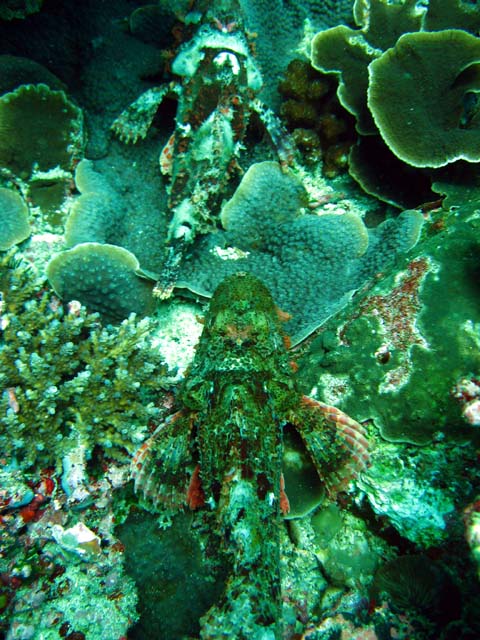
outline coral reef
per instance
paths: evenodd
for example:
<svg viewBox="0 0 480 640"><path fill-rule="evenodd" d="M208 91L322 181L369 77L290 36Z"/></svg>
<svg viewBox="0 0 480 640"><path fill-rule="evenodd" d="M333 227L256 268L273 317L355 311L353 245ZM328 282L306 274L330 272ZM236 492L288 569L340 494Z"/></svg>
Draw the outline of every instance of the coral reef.
<svg viewBox="0 0 480 640"><path fill-rule="evenodd" d="M125 567L129 575L134 578L141 596L138 603L139 621L128 633L133 640L149 637L155 637L170 640L186 636L198 636L200 629L199 619L220 596L225 586L225 575L219 573L213 574L211 565L202 552L201 540L197 531L191 527L192 521L191 513L177 514L169 527L159 528L158 516L143 511L131 513L124 523L114 531L125 546Z"/></svg>
<svg viewBox="0 0 480 640"><path fill-rule="evenodd" d="M251 52L249 37L236 22L224 24L215 16L205 23L201 23L191 39L181 47L171 66L172 70L181 80L149 89L115 119L112 129L122 141L134 143L145 137L164 98L171 94L178 96L175 130L165 146L160 157L162 173L172 176L169 188L169 205L171 216L168 235L168 256L155 292L159 298L169 298L175 283L179 265L196 235L216 228L219 202L228 180L236 167L239 153L242 148L251 113L256 113L271 138L281 162L288 165L293 159L293 149L272 111L256 98L262 86L262 78Z"/></svg>
<svg viewBox="0 0 480 640"><path fill-rule="evenodd" d="M476 115L476 94L479 82L471 77L475 70L480 56L480 39L463 31L450 29L437 32L421 32L402 35L394 46L373 61L369 66L368 106L382 138L395 155L407 164L417 167L439 167L460 159L476 162L480 159L478 153L480 133ZM437 59L442 63L436 66L431 63ZM419 91L419 87L426 87L425 91ZM448 52L452 55L448 58L444 52Z"/></svg>
<svg viewBox="0 0 480 640"><path fill-rule="evenodd" d="M480 637L480 546L478 232L480 181L475 147L478 125L478 1L347 0L254 0L64 1L28 2L2 2L0 22L0 382L0 637L10 640L117 640L239 637L326 640L471 640ZM19 12L6 21L7 9Z"/></svg>
<svg viewBox="0 0 480 640"><path fill-rule="evenodd" d="M271 107L276 107L279 101L277 90L277 81L293 58L298 56L298 51L302 46L306 30L316 30L326 28L344 20L348 20L351 8L351 0L325 0L320 3L310 0L293 1L289 0L239 0L238 4L247 29L252 33L258 34L255 46L260 67L265 80L261 96Z"/></svg>
<svg viewBox="0 0 480 640"><path fill-rule="evenodd" d="M54 290L63 300L80 300L90 308L101 313L104 320L108 322L117 322L126 318L132 313L145 315L152 311L154 306L152 291L154 283L141 276L140 266L136 257L126 249L112 245L86 242L81 244L70 250L60 253L49 262L46 273Z"/></svg>
<svg viewBox="0 0 480 640"><path fill-rule="evenodd" d="M441 214L441 225L431 224L432 234L417 244L400 268L355 300L354 307L348 310L345 318L336 320L333 329L335 336L324 343L323 335L329 335L329 326L312 347L319 354L315 359L312 352L305 374L312 387L317 385L321 396L335 402L344 410L363 419L373 419L387 440L426 443L443 432L447 437L472 432L461 412L461 407L452 399L452 390L458 380L479 367L479 319L472 274L476 273L478 244L474 231L478 226L477 214L461 210ZM319 364L324 373L312 373ZM425 370L429 372L427 382L424 378ZM454 296L444 294L455 290Z"/></svg>
<svg viewBox="0 0 480 640"><path fill-rule="evenodd" d="M21 196L13 190L4 188L0 188L0 225L1 229L0 236L0 251L5 251L29 237L31 230L29 222L28 208Z"/></svg>
<svg viewBox="0 0 480 640"><path fill-rule="evenodd" d="M83 121L82 112L67 97L63 91L56 91L43 84L22 85L14 91L0 96L0 128L2 135L0 142L0 165L6 167L19 177L29 178L34 170L47 171L58 166L64 169L71 169L75 161L79 159L83 149ZM48 139L48 146L44 143Z"/></svg>
<svg viewBox="0 0 480 640"><path fill-rule="evenodd" d="M279 85L279 91L284 99L280 107L280 113L292 134L295 144L309 163L314 164L323 159L323 172L328 178L333 178L346 168L349 150L355 139L354 120L342 108L336 96L336 84L329 75L321 73L314 69L307 60L295 59L288 65L284 76Z"/></svg>
<svg viewBox="0 0 480 640"><path fill-rule="evenodd" d="M128 477L124 469L104 460L100 479L91 479L89 486L89 501L84 503L81 510L75 509L60 488L58 477L52 469L45 470L40 477L34 473L29 480L35 493L34 497L26 496L27 504L20 508L11 502L2 506L2 515L0 569L0 633L12 640L52 640L59 637L92 640L100 635L108 640L117 640L125 635L138 616L135 609L138 597L134 582L125 574L123 548L113 531L114 521L120 517L123 501L119 496ZM2 466L2 480L6 477L13 479L16 475Z"/></svg>

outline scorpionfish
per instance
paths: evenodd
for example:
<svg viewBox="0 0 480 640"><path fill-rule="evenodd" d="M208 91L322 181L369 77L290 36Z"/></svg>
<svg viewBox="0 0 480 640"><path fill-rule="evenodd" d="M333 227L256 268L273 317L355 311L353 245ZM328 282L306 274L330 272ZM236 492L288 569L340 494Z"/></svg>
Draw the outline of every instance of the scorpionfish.
<svg viewBox="0 0 480 640"><path fill-rule="evenodd" d="M131 468L136 490L161 513L171 515L182 508L191 508L202 516L208 542L204 545L205 553L218 556L229 574L223 595L200 620L200 638L219 638L275 640L282 638L282 614L280 552L282 517L289 507L282 473L283 429L288 424L297 430L331 498L347 487L352 478L368 464L368 446L362 426L337 409L302 395L298 390L287 346L288 342L281 329L281 315L268 290L260 280L247 273L238 273L223 280L212 297L194 360L178 393L179 409L161 424L135 455Z"/></svg>

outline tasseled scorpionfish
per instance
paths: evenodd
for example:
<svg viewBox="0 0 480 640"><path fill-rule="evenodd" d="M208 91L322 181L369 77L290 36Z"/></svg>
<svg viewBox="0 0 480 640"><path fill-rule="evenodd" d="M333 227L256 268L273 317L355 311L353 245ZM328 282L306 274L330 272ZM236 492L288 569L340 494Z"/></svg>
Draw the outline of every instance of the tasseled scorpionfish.
<svg viewBox="0 0 480 640"><path fill-rule="evenodd" d="M220 556L230 573L222 600L210 608L201 621L201 638L222 638L276 640L282 638L282 621L280 559L280 532L283 515L289 508L282 472L283 428L288 424L296 428L330 496L336 496L368 462L368 449L363 428L339 410L301 395L296 386L285 337L281 328L281 314L266 287L251 274L239 273L224 279L213 295L194 360L179 393L181 408L157 428L136 454L132 466L135 488L161 512L169 515L187 506L207 520L210 541L205 548Z"/></svg>
<svg viewBox="0 0 480 640"><path fill-rule="evenodd" d="M222 20L212 17L210 11L206 12L193 37L182 45L171 65L171 71L178 80L149 89L116 118L111 128L122 141L135 143L139 138L145 138L160 105L166 96L177 96L178 102L174 132L160 154L160 167L163 174L171 177L168 187L170 218L167 246L167 257L154 294L162 298L169 297L177 277L178 266L197 234L209 233L218 227L218 214L229 178L238 174L238 160L245 143L247 128L251 114L256 113L263 125L282 165L291 164L294 156L294 145L273 112L257 98L264 83L252 52L253 44L242 25L238 0L228 0L222 4L230 9L222 13Z"/></svg>

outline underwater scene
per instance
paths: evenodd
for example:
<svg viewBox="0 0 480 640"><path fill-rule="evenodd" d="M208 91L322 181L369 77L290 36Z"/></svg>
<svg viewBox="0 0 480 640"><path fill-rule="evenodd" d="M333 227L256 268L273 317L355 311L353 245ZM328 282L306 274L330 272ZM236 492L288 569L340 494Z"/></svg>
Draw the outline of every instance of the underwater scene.
<svg viewBox="0 0 480 640"><path fill-rule="evenodd" d="M480 640L480 1L466 0L0 0L0 640Z"/></svg>

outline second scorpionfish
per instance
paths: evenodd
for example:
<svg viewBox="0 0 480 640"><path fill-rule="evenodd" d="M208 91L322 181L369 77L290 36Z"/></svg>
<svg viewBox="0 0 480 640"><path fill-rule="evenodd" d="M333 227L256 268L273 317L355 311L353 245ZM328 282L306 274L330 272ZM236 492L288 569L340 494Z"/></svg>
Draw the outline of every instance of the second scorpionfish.
<svg viewBox="0 0 480 640"><path fill-rule="evenodd" d="M179 392L180 409L161 424L135 455L132 465L135 488L161 513L168 516L185 507L196 510L207 533L206 553L217 555L229 574L223 597L201 619L201 639L220 639L279 640L282 636L282 617L280 547L282 516L289 508L282 472L283 429L288 423L297 430L330 496L335 497L368 463L368 446L362 426L337 409L304 396L298 391L281 324L281 315L267 289L260 280L247 273L238 273L223 280L212 297L195 357Z"/></svg>

